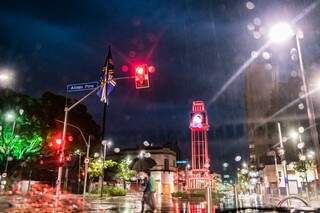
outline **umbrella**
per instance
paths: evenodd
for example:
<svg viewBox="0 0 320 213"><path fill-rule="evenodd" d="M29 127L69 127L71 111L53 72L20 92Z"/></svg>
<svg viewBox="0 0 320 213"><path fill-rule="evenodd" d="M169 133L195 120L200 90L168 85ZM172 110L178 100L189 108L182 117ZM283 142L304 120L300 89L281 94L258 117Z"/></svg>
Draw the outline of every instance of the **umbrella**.
<svg viewBox="0 0 320 213"><path fill-rule="evenodd" d="M156 165L156 162L151 158L142 158L136 157L138 158L135 158L129 166L129 167L131 170L140 171L147 171L149 170Z"/></svg>

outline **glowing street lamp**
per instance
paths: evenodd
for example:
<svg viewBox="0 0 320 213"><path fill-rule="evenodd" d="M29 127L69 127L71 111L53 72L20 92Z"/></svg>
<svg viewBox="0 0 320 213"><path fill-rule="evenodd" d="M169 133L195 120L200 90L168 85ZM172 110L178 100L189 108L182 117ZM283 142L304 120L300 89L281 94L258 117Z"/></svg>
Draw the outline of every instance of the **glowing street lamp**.
<svg viewBox="0 0 320 213"><path fill-rule="evenodd" d="M289 135L291 139L295 140L299 137L299 133L293 130L289 132Z"/></svg>
<svg viewBox="0 0 320 213"><path fill-rule="evenodd" d="M1 69L0 72L0 87L5 87L9 86L12 82L14 77L13 76L13 71L12 71L8 69Z"/></svg>
<svg viewBox="0 0 320 213"><path fill-rule="evenodd" d="M311 138L314 146L315 152L315 159L318 171L320 171L320 148L318 138L318 133L316 128L314 108L311 98L309 95L309 90L307 85L307 81L305 75L302 55L300 42L303 38L303 32L299 29L292 29L289 24L284 22L280 22L272 27L270 30L269 35L271 42L275 43L279 43L284 42L292 37L295 37L298 55L300 71L303 85L302 88L305 95L308 119L311 132Z"/></svg>
<svg viewBox="0 0 320 213"><path fill-rule="evenodd" d="M270 40L275 43L281 43L289 39L294 36L294 34L293 30L289 24L284 22L279 22L281 23L278 23L271 28L269 34Z"/></svg>
<svg viewBox="0 0 320 213"><path fill-rule="evenodd" d="M6 122L14 122L16 117L15 113L13 112L15 111L9 111L5 113L5 118Z"/></svg>

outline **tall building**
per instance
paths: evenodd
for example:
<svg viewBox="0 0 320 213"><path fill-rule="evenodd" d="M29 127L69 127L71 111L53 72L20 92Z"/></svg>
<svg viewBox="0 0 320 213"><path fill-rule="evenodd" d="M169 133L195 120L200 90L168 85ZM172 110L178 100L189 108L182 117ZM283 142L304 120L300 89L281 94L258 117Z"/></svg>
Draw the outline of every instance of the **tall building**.
<svg viewBox="0 0 320 213"><path fill-rule="evenodd" d="M271 64L259 63L255 63L250 65L246 71L245 76L245 102L247 122L247 136L249 145L250 161L251 166L259 165L260 161L260 156L265 153L268 148L269 144L272 143L268 137L266 137L267 131L264 130L265 126L258 127L264 122L267 115L271 107L271 102L272 92L276 90L277 84L276 70L272 66Z"/></svg>

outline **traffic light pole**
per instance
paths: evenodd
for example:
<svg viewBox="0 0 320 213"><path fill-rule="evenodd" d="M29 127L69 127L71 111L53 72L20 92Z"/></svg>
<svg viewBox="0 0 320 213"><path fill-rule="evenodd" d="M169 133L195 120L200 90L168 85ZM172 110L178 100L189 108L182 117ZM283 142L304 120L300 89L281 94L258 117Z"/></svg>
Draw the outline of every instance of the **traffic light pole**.
<svg viewBox="0 0 320 213"><path fill-rule="evenodd" d="M61 187L62 173L63 167L62 163L64 160L64 153L65 145L66 133L68 121L68 112L72 110L72 109L83 101L95 92L102 86L100 85L97 87L82 98L75 103L69 107L65 107L64 111L65 111L62 136L62 141L59 160L60 162L58 170L58 173L56 185L56 196L58 197L61 193Z"/></svg>

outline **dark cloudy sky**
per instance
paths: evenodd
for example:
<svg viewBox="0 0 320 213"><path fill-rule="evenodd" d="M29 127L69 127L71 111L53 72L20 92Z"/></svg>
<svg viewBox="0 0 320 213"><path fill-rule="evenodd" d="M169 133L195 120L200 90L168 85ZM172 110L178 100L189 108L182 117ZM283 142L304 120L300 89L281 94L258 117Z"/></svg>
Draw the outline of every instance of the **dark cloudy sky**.
<svg viewBox="0 0 320 213"><path fill-rule="evenodd" d="M9 67L15 70L17 79L13 89L38 97L47 90L65 95L65 84L97 80L106 55L107 45L111 45L117 76L130 75L130 71L125 73L120 70L123 65L131 66L140 62L151 64L156 67L156 72L151 75L151 89L135 91L133 81L119 81L111 97L107 121L107 135L122 146L148 140L158 145L167 140L178 140L185 157L189 157L190 143L188 126L189 114L193 100L203 100L208 103L217 93L223 85L250 55L250 52L265 42L265 38L255 39L248 31L247 26L254 18L259 17L264 25L268 17L277 18L283 16L290 18L294 17L295 13L314 1L302 1L298 4L290 1L254 1L255 7L250 11L246 6L247 1L233 0L175 0L141 0L131 1L115 0L107 1L103 0L81 1L77 0L61 1L1 1L0 14L0 67ZM210 155L216 169L222 162L221 158L230 162L236 154L246 155L247 151L244 123L245 121L243 91L243 77L242 75L214 102L207 106L211 128L210 135ZM91 112L99 123L101 122L102 106L96 97L92 97L86 103ZM80 94L72 94L72 97L80 97Z"/></svg>

